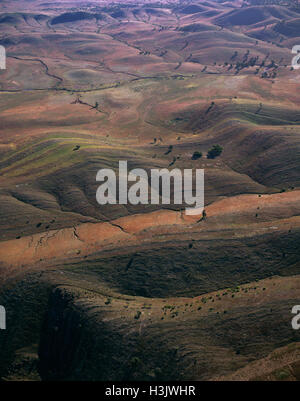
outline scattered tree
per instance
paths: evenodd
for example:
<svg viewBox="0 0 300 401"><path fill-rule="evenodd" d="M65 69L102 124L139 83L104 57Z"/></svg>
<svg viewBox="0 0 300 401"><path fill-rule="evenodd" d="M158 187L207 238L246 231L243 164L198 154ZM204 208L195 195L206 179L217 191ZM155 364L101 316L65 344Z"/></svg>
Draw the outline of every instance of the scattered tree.
<svg viewBox="0 0 300 401"><path fill-rule="evenodd" d="M197 160L201 158L202 156L202 152L196 151L195 151L192 156L192 160Z"/></svg>
<svg viewBox="0 0 300 401"><path fill-rule="evenodd" d="M220 156L223 151L223 147L219 145L214 145L208 152L207 154L207 158L210 159L214 159L219 156Z"/></svg>

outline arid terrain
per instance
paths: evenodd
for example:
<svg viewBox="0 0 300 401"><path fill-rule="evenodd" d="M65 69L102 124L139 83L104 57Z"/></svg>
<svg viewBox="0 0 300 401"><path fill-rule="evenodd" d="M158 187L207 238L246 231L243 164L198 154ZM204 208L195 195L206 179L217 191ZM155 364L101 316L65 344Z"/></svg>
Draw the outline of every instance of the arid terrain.
<svg viewBox="0 0 300 401"><path fill-rule="evenodd" d="M293 47L300 45L300 6L297 1L263 0L180 0L74 1L4 0L0 2L0 45L6 49L6 70L0 70L0 304L6 308L7 328L0 331L0 380L300 380L300 331L292 328L292 307L300 303L300 69L292 67ZM185 205L99 205L96 200L98 170L104 168L118 169L119 160L127 160L130 168L205 169L205 212L202 217L185 215ZM206 155L215 144L223 147L219 157L210 158Z"/></svg>

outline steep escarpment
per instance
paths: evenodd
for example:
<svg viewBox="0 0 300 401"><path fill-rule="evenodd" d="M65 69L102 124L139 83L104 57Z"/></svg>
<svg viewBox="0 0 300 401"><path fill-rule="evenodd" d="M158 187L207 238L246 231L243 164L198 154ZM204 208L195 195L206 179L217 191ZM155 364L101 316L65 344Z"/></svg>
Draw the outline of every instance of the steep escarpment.
<svg viewBox="0 0 300 401"><path fill-rule="evenodd" d="M9 379L18 372L11 370L16 355L20 358L20 349L28 348L34 344L38 345L38 358L37 369L42 380L155 380L175 379L188 380L205 380L232 374L239 369L244 369L253 360L267 357L272 350L299 341L299 335L291 326L291 307L299 301L299 278L295 276L283 278L275 277L213 292L194 297L158 298L135 297L114 292L101 281L101 276L91 272L78 276L68 269L23 277L23 287L19 286L19 296L24 296L28 287L24 284L35 281L41 289L44 282L44 291L39 293L31 286L31 293L35 292L35 297L24 298L25 313L14 316L14 323L18 329L18 334L11 327L9 351L2 342L0 364L2 377ZM10 311L13 304L15 290L11 290L4 297ZM31 336L26 332L31 326ZM293 364L298 360L294 354Z"/></svg>
<svg viewBox="0 0 300 401"><path fill-rule="evenodd" d="M33 349L34 359L34 364L29 368L36 371L37 367L36 362L37 357L36 353L38 344L40 340L40 336L42 324L48 303L48 299L51 292L51 283L41 280L40 273L22 275L13 278L0 287L0 304L6 307L6 330L0 330L0 377L4 378L12 375L15 379L16 369L15 363L18 353L23 354L23 350L27 348ZM21 361L18 361L17 365L22 366L29 374L27 363L24 363L24 358L20 357Z"/></svg>
<svg viewBox="0 0 300 401"><path fill-rule="evenodd" d="M126 319L111 315L108 300L100 298L96 304L77 300L78 292L58 288L53 293L49 301L48 309L41 334L41 340L39 350L39 356L40 360L39 369L42 379L49 380L106 380L118 380L151 379L152 374L167 378L178 379L180 374L176 370L176 352L161 346L161 339L153 337L151 342L157 346L151 350L151 343L146 343L142 331L142 324L139 320L138 315L132 316L132 311ZM124 308L124 300L120 300L119 306ZM117 299L109 302L119 303Z"/></svg>

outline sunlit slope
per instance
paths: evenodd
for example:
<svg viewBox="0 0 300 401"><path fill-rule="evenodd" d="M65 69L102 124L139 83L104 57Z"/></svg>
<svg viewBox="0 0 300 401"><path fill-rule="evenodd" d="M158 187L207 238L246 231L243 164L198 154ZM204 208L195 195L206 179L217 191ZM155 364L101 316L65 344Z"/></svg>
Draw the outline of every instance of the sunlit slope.
<svg viewBox="0 0 300 401"><path fill-rule="evenodd" d="M91 219L109 220L142 209L133 207L100 208L95 197L97 186L95 178L98 170L104 167L118 168L118 160L123 159L130 160L130 166L141 166L148 169L157 167L204 168L206 179L206 204L222 196L229 196L245 193L277 192L299 187L299 126L300 116L297 106L297 93L292 82L261 83L260 78L222 76L214 77L205 75L198 77L153 79L140 80L114 87L80 94L65 91L51 92L2 93L0 97L1 111L1 180L3 239L29 234L47 228L61 228L65 217L66 226ZM191 160L194 151L199 150L205 155L209 148L218 142L224 149L222 156L214 161L203 158L196 161ZM20 214L21 223L16 222L8 231L6 219Z"/></svg>

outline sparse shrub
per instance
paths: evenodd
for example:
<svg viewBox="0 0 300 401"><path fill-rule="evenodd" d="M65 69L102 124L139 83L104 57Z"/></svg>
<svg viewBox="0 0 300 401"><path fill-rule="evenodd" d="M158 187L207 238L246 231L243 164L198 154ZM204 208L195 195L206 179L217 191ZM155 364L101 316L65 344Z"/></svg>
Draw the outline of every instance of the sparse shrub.
<svg viewBox="0 0 300 401"><path fill-rule="evenodd" d="M215 145L208 151L207 156L207 158L210 159L214 159L222 154L223 150L223 147L219 145Z"/></svg>
<svg viewBox="0 0 300 401"><path fill-rule="evenodd" d="M192 156L192 160L197 160L201 158L202 156L202 152L196 151L195 151Z"/></svg>
<svg viewBox="0 0 300 401"><path fill-rule="evenodd" d="M171 144L168 148L168 150L163 154L167 155L172 152L173 148L173 147Z"/></svg>
<svg viewBox="0 0 300 401"><path fill-rule="evenodd" d="M143 364L140 358L138 357L133 357L132 359L131 357L130 364L133 367L141 366Z"/></svg>

